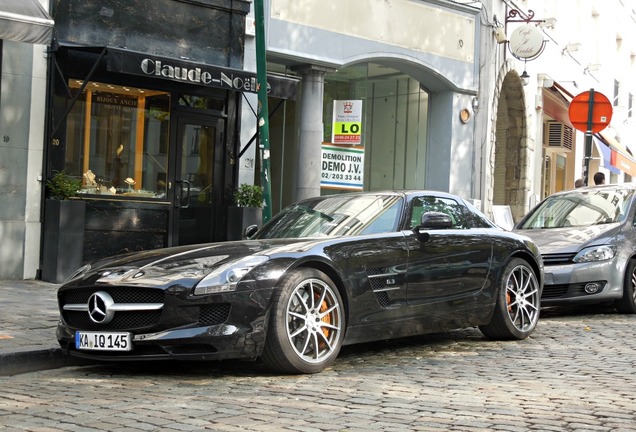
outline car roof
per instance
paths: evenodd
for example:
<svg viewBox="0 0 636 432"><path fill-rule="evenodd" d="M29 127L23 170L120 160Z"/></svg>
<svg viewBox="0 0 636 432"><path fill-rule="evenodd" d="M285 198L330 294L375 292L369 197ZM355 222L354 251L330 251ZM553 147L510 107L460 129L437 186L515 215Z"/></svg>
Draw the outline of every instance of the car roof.
<svg viewBox="0 0 636 432"><path fill-rule="evenodd" d="M308 198L302 201L321 199L336 196L366 196L364 195L373 196L381 195L394 196L401 196L406 198L409 200L415 196L426 195L432 195L444 197L461 198L456 195L447 192L432 190L423 190L411 189L399 190L364 191L357 192L355 191L329 195L325 195Z"/></svg>
<svg viewBox="0 0 636 432"><path fill-rule="evenodd" d="M636 183L623 183L621 184L609 184L599 185L585 186L573 189L566 190L557 192L551 195L552 196L560 195L579 192L602 191L627 190L632 191L636 190Z"/></svg>

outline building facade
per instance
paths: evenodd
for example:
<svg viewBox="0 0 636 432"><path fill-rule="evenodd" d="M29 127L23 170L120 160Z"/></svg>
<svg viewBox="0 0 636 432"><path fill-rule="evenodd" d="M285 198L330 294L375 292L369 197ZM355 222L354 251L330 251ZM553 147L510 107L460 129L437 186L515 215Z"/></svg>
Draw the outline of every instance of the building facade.
<svg viewBox="0 0 636 432"><path fill-rule="evenodd" d="M259 184L263 158L269 158L273 214L291 202L305 197L356 190L429 189L448 191L472 201L488 215L497 217L503 208L515 221L547 194L570 187L582 176L586 155L584 134L573 127L568 116L569 103L579 92L593 88L610 97L614 112L609 128L595 134L589 157L589 172L604 171L611 182L626 182L636 175L629 137L632 131L633 13L627 1L596 2L578 1L576 14L568 2L491 0L472 2L444 0L362 0L318 1L265 0L264 7L269 100L269 151L259 147L254 2L247 0L152 1L30 0L42 5L50 34L32 42L2 34L2 91L0 95L1 160L0 191L6 204L0 210L0 278L41 278L49 238L43 228L51 214L44 185L59 170L82 180L81 200L86 206L81 245L83 262L135 250L227 239L227 208L232 205L232 192L240 183ZM522 25L532 25L541 32L541 53L527 60L511 49L511 36Z"/></svg>
<svg viewBox="0 0 636 432"><path fill-rule="evenodd" d="M492 132L486 157L491 168L484 182L492 188L492 194L485 201L496 206L509 207L516 222L538 201L555 192L572 188L576 179L583 178L593 185L592 176L597 172L603 172L610 183L631 182L636 174L635 146L631 139L634 127L632 107L635 88L630 78L634 72L636 53L634 2L630 0L557 2L540 0L504 1L490 4L487 24L497 46L493 48L494 67L490 72L495 87L488 92L493 113L490 127ZM573 98L591 91L603 94L612 107L611 117L606 119L607 127L593 133L586 149L585 130L579 130L571 120L569 111ZM542 44L539 54L528 60L514 54L514 34L528 25L539 33ZM531 44L529 38L521 42Z"/></svg>

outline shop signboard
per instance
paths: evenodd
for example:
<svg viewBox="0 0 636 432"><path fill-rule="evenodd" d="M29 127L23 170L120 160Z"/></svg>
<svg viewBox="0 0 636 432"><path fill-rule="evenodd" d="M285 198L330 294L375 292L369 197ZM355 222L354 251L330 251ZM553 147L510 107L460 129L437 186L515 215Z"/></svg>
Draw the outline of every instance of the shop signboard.
<svg viewBox="0 0 636 432"><path fill-rule="evenodd" d="M364 148L360 146L347 145L327 143L322 143L321 168L321 189L349 190L354 191L363 190L364 164Z"/></svg>
<svg viewBox="0 0 636 432"><path fill-rule="evenodd" d="M332 140L330 141L334 144L344 144L361 145L362 115L362 100L334 100L333 105Z"/></svg>

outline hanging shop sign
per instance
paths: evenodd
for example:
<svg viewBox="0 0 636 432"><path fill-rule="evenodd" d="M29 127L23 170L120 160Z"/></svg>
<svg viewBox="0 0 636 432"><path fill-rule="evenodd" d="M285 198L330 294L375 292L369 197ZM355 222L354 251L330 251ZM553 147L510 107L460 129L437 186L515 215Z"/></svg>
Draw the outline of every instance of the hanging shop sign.
<svg viewBox="0 0 636 432"><path fill-rule="evenodd" d="M327 143L322 143L321 166L321 188L326 189L348 190L355 191L363 189L364 151L364 147L360 146L347 145Z"/></svg>
<svg viewBox="0 0 636 432"><path fill-rule="evenodd" d="M540 29L533 25L529 24L524 24L515 29L510 36L509 47L512 54L517 58L530 60L535 58L542 53L544 46L543 34Z"/></svg>
<svg viewBox="0 0 636 432"><path fill-rule="evenodd" d="M357 145L361 144L362 118L362 100L334 100L333 105L332 140L332 144L348 144Z"/></svg>

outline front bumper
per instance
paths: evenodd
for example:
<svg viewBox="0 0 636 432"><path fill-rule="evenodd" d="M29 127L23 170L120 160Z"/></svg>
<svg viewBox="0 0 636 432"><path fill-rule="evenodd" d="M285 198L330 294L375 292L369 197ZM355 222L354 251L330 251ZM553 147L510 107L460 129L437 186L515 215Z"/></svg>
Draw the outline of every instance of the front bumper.
<svg viewBox="0 0 636 432"><path fill-rule="evenodd" d="M264 346L266 329L264 315L248 326L227 324L222 324L204 327L168 330L155 333L133 333L132 342L133 349L129 351L116 351L78 350L75 346L75 330L61 323L57 326L57 338L61 347L66 353L74 356L102 361L166 360L172 359L187 360L254 359L260 355Z"/></svg>
<svg viewBox="0 0 636 432"><path fill-rule="evenodd" d="M146 291L157 291L127 287L105 287L101 286L62 290L57 294L61 309L61 319L57 329L57 338L63 351L74 356L102 361L160 360L176 359L191 360L256 359L263 350L267 328L267 319L273 288L243 290L238 292L193 297L188 289L170 289L163 291L163 296L160 300L163 307L156 311L116 311L112 320L105 324L92 322L86 310L64 310L64 304L81 305L96 291L105 291L111 295L115 304L130 302L132 298L137 304L151 297ZM129 332L132 336L132 351L78 350L75 344L76 331L105 332ZM156 293L152 293L152 302L156 304L158 298Z"/></svg>
<svg viewBox="0 0 636 432"><path fill-rule="evenodd" d="M543 306L577 303L593 303L619 299L623 296L624 266L620 266L616 258L608 261L592 263L580 263L557 265L546 265L544 269L545 280L541 300ZM596 284L598 288L596 292L592 293L586 292L586 286L591 288L590 284Z"/></svg>

